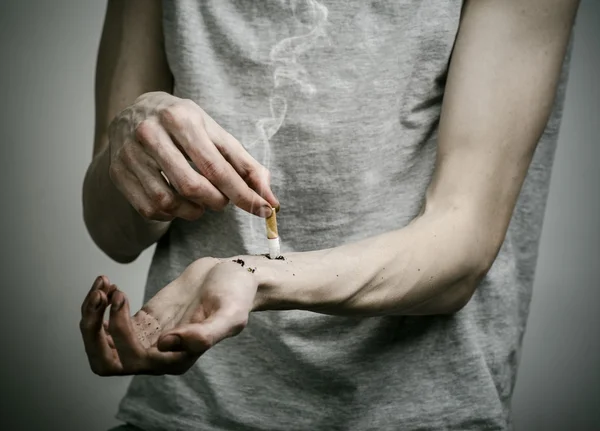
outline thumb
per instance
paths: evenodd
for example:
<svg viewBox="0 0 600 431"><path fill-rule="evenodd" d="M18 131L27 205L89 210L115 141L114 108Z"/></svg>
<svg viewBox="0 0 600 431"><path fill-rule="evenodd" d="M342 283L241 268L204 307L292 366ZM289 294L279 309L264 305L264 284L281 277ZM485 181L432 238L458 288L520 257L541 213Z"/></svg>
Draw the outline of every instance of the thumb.
<svg viewBox="0 0 600 431"><path fill-rule="evenodd" d="M194 322L177 327L160 337L157 343L158 350L163 351L185 351L199 356L224 339L239 334L245 327L247 323L247 315L244 319L234 315L221 312L217 312L200 322Z"/></svg>

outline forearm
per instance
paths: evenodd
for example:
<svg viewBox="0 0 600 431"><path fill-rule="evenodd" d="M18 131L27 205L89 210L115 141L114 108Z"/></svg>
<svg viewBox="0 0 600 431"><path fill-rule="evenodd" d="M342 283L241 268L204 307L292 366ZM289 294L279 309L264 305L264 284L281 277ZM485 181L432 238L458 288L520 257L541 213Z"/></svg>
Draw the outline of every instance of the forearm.
<svg viewBox="0 0 600 431"><path fill-rule="evenodd" d="M530 0L526 1L466 1L462 21L449 70L440 122L436 163L432 180L427 190L425 211L406 228L357 243L328 250L288 255L286 261L257 261L255 273L260 284L254 309L303 309L332 314L376 315L381 314L438 314L457 311L470 299L479 281L492 264L504 240L514 207L538 141L553 105L555 91L578 2L574 0L564 1Z"/></svg>
<svg viewBox="0 0 600 431"><path fill-rule="evenodd" d="M168 229L169 223L152 222L142 218L114 185L109 175L108 129L115 116L133 103L140 95L155 91L170 92L174 83L166 59L162 28L162 8L159 0L132 0L127 2L112 0L108 2L97 58L95 85L95 129L93 159L87 170L82 191L84 222L93 240L108 256L121 263L131 262L146 248L158 240Z"/></svg>
<svg viewBox="0 0 600 431"><path fill-rule="evenodd" d="M120 263L128 263L136 259L142 251L157 241L168 229L170 223L153 221L143 218L130 204L112 182L109 175L109 156L107 148L96 155L89 166L83 183L83 214L85 223L90 235L98 247L111 258Z"/></svg>
<svg viewBox="0 0 600 431"><path fill-rule="evenodd" d="M484 236L473 230L474 223L467 208L434 213L426 212L404 228L358 242L326 250L286 254L284 260L270 260L264 257L241 257L258 278L259 287L254 311L265 310L301 309L335 315L442 314L455 312L467 302L479 281L495 257L495 249L480 239Z"/></svg>

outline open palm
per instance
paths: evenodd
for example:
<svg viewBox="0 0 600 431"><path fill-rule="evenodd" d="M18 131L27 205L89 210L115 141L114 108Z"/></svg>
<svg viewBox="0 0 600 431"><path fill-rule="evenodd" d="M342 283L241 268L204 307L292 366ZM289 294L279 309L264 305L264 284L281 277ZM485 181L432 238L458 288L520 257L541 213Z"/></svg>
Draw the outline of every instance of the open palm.
<svg viewBox="0 0 600 431"><path fill-rule="evenodd" d="M231 260L199 259L190 265L181 276L162 289L141 308L134 316L130 315L129 303L124 293L105 277L99 277L93 285L82 306L82 317L80 325L85 347L92 370L99 375L152 374L181 374L188 370L204 352L223 339L237 335L246 326L249 314L253 307L257 286L256 279L252 274ZM110 304L109 322L103 322L103 314Z"/></svg>

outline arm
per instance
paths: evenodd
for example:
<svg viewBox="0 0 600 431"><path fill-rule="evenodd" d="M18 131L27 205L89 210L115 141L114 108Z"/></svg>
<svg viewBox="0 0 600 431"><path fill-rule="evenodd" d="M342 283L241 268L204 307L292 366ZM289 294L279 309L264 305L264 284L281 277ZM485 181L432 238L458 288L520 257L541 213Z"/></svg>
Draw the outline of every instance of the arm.
<svg viewBox="0 0 600 431"><path fill-rule="evenodd" d="M89 232L96 243L107 255L122 263L133 261L143 250L155 242L169 229L171 219L178 218L193 221L201 217L205 208L220 212L229 202L258 217L267 217L279 203L270 188L269 172L248 153L239 141L221 127L196 103L170 94L173 84L163 46L160 0L109 1L98 58L96 85L96 136L93 159L86 176L83 188L84 218Z"/></svg>
<svg viewBox="0 0 600 431"><path fill-rule="evenodd" d="M481 279L493 263L502 243L521 187L538 141L547 123L577 6L578 0L472 0L467 2L449 72L440 125L437 163L421 214L405 228L355 243L325 250L287 254L284 260L270 260L262 256L243 256L223 260L204 258L193 262L183 274L157 293L132 319L125 294L105 280L97 282L83 302L81 328L92 369L101 375L181 373L188 369L198 357L217 343L240 332L247 325L249 311L299 309L337 315L442 314L456 312L468 302ZM113 347L101 324L107 304L111 305L109 329ZM152 324L157 329L148 334L135 330Z"/></svg>
<svg viewBox="0 0 600 431"><path fill-rule="evenodd" d="M254 309L303 309L331 314L439 314L456 312L469 301L478 283L491 266L503 242L515 204L538 141L549 118L564 56L578 4L578 0L475 0L466 3L450 68L441 116L437 162L422 213L405 228L357 243L326 250L287 255L287 261L271 261L254 257L259 287Z"/></svg>
<svg viewBox="0 0 600 431"><path fill-rule="evenodd" d="M133 0L123 1L109 0L97 60L95 95L96 115L93 159L87 170L83 186L83 213L86 226L93 240L108 256L121 263L131 262L146 248L158 240L168 230L169 222L153 221L142 217L115 186L109 176L110 155L108 148L108 134L109 124L116 115L131 104L142 94L153 91L172 92L172 79L166 59L163 46L161 16L161 1Z"/></svg>

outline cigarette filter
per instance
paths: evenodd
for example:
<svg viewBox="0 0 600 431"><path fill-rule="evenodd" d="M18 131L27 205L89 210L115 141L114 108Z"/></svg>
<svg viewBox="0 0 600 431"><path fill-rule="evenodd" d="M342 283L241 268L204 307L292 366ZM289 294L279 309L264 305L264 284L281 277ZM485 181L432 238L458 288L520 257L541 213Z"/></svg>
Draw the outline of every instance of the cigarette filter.
<svg viewBox="0 0 600 431"><path fill-rule="evenodd" d="M276 214L280 208L278 205L275 209L274 207L270 216L266 220L266 230L269 249L269 256L272 260L280 256L280 241L278 233L277 224Z"/></svg>

